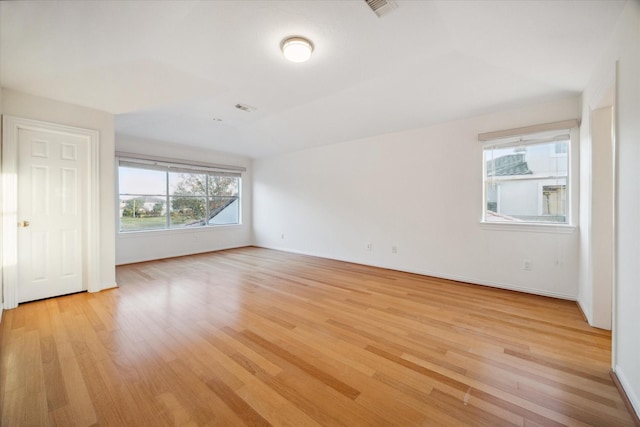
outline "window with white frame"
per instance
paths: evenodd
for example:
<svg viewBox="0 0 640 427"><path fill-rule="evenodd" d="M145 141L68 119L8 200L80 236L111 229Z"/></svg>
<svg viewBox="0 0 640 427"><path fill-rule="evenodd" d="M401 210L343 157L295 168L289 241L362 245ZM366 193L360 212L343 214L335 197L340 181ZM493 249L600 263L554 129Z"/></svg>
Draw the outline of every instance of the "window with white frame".
<svg viewBox="0 0 640 427"><path fill-rule="evenodd" d="M200 166L134 159L120 159L118 169L119 195L119 232L202 227L223 225L240 224L240 196L241 176L240 172L224 171Z"/></svg>
<svg viewBox="0 0 640 427"><path fill-rule="evenodd" d="M483 221L488 222L569 224L569 198L570 132L566 130L562 132L543 132L521 136L486 141L483 147L484 192L483 209Z"/></svg>

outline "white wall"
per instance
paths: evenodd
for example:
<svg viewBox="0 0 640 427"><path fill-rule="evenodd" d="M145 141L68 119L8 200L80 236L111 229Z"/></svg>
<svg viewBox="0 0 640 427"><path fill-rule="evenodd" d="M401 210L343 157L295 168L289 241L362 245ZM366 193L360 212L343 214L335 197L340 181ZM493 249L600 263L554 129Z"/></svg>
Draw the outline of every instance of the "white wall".
<svg viewBox="0 0 640 427"><path fill-rule="evenodd" d="M592 259L592 241L591 237L592 233L591 229L592 185L591 177L592 159L592 147L590 131L590 108L587 108L587 113L582 115L582 120L580 132L580 148L579 152L580 160L580 182L581 184L579 198L580 224L579 232L580 236L578 253L579 259L579 272L578 279L579 289L577 301L588 321L591 325L593 316L592 312L593 298L593 272L591 267ZM584 94L583 96L583 109L584 107Z"/></svg>
<svg viewBox="0 0 640 427"><path fill-rule="evenodd" d="M1 324L4 302L4 296L3 292L4 288L3 283L3 269L2 262L0 262L0 322ZM2 91L0 88L0 119L3 113L2 108ZM0 243L3 241L3 235L2 224L0 221ZM2 250L2 244L0 244L0 261L3 255ZM0 153L1 151L2 144L1 146L2 136L0 131ZM0 192L0 206L2 206L2 195ZM2 172L2 166L0 161L0 175Z"/></svg>
<svg viewBox="0 0 640 427"><path fill-rule="evenodd" d="M311 149L254 161L254 229L256 245L454 279L570 299L577 298L577 256L578 234L512 230L509 226L481 226L482 206L482 148L477 139L478 133L576 118L579 114L579 98L572 98L541 105L413 130ZM524 271L524 259L531 261L532 271ZM577 184L577 161L573 169L573 181ZM572 209L577 213L577 198L573 197ZM367 243L373 243L373 250L367 251ZM397 253L392 253L392 246L397 247Z"/></svg>
<svg viewBox="0 0 640 427"><path fill-rule="evenodd" d="M640 129L640 2L633 0L628 2L618 24L610 44L584 93L582 134L589 137L591 132L588 121L591 109L590 100L598 99L598 94L615 80L617 86L614 105L615 125L616 167L615 238L613 338L613 367L636 411L640 415L640 334L638 330L640 321ZM617 60L617 78L614 71Z"/></svg>
<svg viewBox="0 0 640 427"><path fill-rule="evenodd" d="M127 135L116 135L116 151L170 158L178 160L205 162L215 164L246 167L247 171L242 173L241 204L241 224L191 229L161 230L132 233L116 233L116 261L117 265L226 249L252 245L251 211L252 192L251 159L244 157L186 147L159 141L144 139ZM115 195L111 207L115 215L118 204Z"/></svg>
<svg viewBox="0 0 640 427"><path fill-rule="evenodd" d="M591 85L583 94L583 107L580 142L581 185L580 202L580 217L581 221L579 251L579 291L578 302L590 325L610 331L612 323L613 251L614 194L612 123L612 105L614 100L615 72L615 64L611 63L604 78L596 85Z"/></svg>
<svg viewBox="0 0 640 427"><path fill-rule="evenodd" d="M7 89L2 89L2 110L3 114L99 131L99 139L100 195L99 199L101 215L100 234L100 288L105 289L116 285L115 272L114 209L113 211L114 189L113 160L114 156L114 118L112 114L104 112L31 95Z"/></svg>
<svg viewBox="0 0 640 427"><path fill-rule="evenodd" d="M605 329L611 329L613 280L614 210L613 150L612 131L612 107L606 107L592 111L591 133L593 159L591 163L591 186L592 190L591 199L591 233L592 255L590 264L592 283L592 290L591 321L593 326Z"/></svg>

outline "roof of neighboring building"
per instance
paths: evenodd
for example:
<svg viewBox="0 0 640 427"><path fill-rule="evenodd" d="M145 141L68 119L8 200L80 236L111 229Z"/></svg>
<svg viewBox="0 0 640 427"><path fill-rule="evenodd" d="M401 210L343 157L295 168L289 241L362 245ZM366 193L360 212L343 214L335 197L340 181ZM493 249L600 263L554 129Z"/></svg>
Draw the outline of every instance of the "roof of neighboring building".
<svg viewBox="0 0 640 427"><path fill-rule="evenodd" d="M524 175L528 175L533 173L528 167L528 165L525 159L525 155L521 153L511 154L487 161L487 176L503 176Z"/></svg>
<svg viewBox="0 0 640 427"><path fill-rule="evenodd" d="M486 217L487 221L494 222L522 222L522 220L514 217L498 213L493 211L487 210L486 213Z"/></svg>
<svg viewBox="0 0 640 427"><path fill-rule="evenodd" d="M184 225L188 226L205 225L214 218L221 213L237 200L238 200L238 196L234 196L228 198L222 205L217 208L210 211L208 220L203 219L197 220Z"/></svg>

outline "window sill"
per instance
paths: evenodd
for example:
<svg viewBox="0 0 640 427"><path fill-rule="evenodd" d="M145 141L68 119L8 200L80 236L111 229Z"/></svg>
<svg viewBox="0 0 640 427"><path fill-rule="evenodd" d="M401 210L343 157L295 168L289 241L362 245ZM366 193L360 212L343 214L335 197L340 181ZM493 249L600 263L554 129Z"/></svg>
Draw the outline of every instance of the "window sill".
<svg viewBox="0 0 640 427"><path fill-rule="evenodd" d="M564 234L571 234L578 228L574 225L542 223L530 223L522 222L516 223L492 222L480 221L480 227L487 230L506 231L528 232L541 233Z"/></svg>

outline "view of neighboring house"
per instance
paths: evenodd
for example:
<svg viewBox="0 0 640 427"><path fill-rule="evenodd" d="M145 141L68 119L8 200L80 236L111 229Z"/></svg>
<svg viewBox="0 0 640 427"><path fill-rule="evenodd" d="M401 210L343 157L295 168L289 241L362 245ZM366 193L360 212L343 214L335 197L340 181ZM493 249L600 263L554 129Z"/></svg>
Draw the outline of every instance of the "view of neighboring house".
<svg viewBox="0 0 640 427"><path fill-rule="evenodd" d="M216 225L239 224L239 198L233 197L234 198L229 198L218 208L211 213L208 221L208 225Z"/></svg>
<svg viewBox="0 0 640 427"><path fill-rule="evenodd" d="M536 144L502 147L489 147L484 150L485 160L485 185L486 221L528 221L560 223L567 223L567 215L568 141L553 141Z"/></svg>

